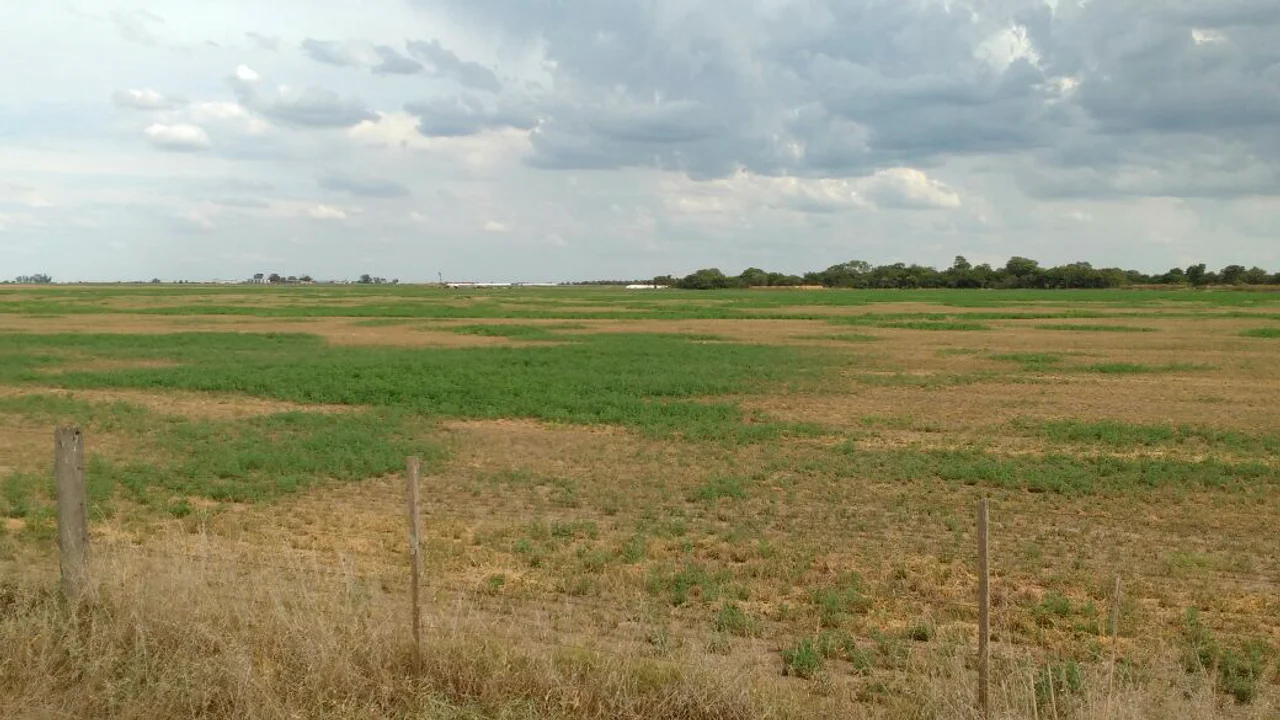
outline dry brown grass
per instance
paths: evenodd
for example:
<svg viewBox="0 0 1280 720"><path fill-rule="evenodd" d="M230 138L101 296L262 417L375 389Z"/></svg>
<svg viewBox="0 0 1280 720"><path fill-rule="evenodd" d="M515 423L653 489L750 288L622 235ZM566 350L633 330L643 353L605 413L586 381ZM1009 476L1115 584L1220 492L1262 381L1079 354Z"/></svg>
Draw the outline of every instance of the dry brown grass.
<svg viewBox="0 0 1280 720"><path fill-rule="evenodd" d="M76 608L59 601L48 574L30 573L0 583L0 697L3 717L17 718L355 718L672 718L676 720L833 717L977 719L973 704L974 674L969 643L947 642L935 653L910 653L897 670L869 683L835 668L808 682L781 678L774 669L655 641L627 644L584 627L557 623L554 614L488 609L481 595L453 595L427 604L423 663L414 663L402 585L389 592L352 568L326 568L292 552L218 557L207 538L170 539L195 555L170 550L146 554L123 548L98 549L95 598ZM1079 689L1049 696L1035 687L1040 660L997 642L994 649L993 718L1117 719L1180 718L1274 718L1275 700L1269 691L1248 707L1224 702L1207 675L1184 673L1163 656L1142 658L1140 674L1122 667L1110 692L1106 659L1081 666Z"/></svg>

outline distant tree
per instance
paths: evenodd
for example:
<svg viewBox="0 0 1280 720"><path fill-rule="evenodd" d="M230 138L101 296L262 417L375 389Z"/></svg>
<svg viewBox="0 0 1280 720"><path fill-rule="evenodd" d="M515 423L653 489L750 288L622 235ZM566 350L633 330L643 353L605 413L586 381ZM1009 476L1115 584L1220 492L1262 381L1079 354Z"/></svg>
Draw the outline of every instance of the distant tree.
<svg viewBox="0 0 1280 720"><path fill-rule="evenodd" d="M971 263L963 256L958 255L954 259L951 268L952 270L961 271L968 271L972 269Z"/></svg>
<svg viewBox="0 0 1280 720"><path fill-rule="evenodd" d="M268 277L268 282L271 284L276 284L280 283L283 279L278 273L271 273Z"/></svg>
<svg viewBox="0 0 1280 720"><path fill-rule="evenodd" d="M292 283L296 283L299 281L298 280L297 276L288 276L287 278L287 282Z"/></svg>
<svg viewBox="0 0 1280 720"><path fill-rule="evenodd" d="M373 279L371 275L367 273L361 275L358 282L361 284L373 284Z"/></svg>
<svg viewBox="0 0 1280 720"><path fill-rule="evenodd" d="M1247 272L1245 267L1241 265L1229 265L1222 269L1219 275L1220 283L1233 285L1241 283L1244 275Z"/></svg>
<svg viewBox="0 0 1280 720"><path fill-rule="evenodd" d="M727 288L731 286L730 278L717 268L708 268L699 270L687 276L679 281L679 288L702 290Z"/></svg>
<svg viewBox="0 0 1280 720"><path fill-rule="evenodd" d="M309 283L314 282L312 277L309 275L303 275L298 278L299 282L305 283Z"/></svg>
<svg viewBox="0 0 1280 720"><path fill-rule="evenodd" d="M1253 285L1257 285L1266 284L1270 278L1264 269L1255 266L1246 271L1241 277L1241 281L1246 284Z"/></svg>
<svg viewBox="0 0 1280 720"><path fill-rule="evenodd" d="M1203 263L1190 266L1186 269L1185 274L1187 281L1194 286L1202 286L1208 284L1208 280L1206 270L1206 265Z"/></svg>
<svg viewBox="0 0 1280 720"><path fill-rule="evenodd" d="M161 280L158 278L152 278L150 282L153 284L160 284Z"/></svg>
<svg viewBox="0 0 1280 720"><path fill-rule="evenodd" d="M769 285L769 274L765 271L761 269L752 267L745 270L738 276L743 285L750 287L760 287Z"/></svg>
<svg viewBox="0 0 1280 720"><path fill-rule="evenodd" d="M651 284L658 286L669 287L677 284L677 280L670 275L661 275L653 278ZM635 283L639 285L643 283Z"/></svg>
<svg viewBox="0 0 1280 720"><path fill-rule="evenodd" d="M263 273L260 272L253 275L253 279L258 282L259 282L263 281L264 277Z"/></svg>

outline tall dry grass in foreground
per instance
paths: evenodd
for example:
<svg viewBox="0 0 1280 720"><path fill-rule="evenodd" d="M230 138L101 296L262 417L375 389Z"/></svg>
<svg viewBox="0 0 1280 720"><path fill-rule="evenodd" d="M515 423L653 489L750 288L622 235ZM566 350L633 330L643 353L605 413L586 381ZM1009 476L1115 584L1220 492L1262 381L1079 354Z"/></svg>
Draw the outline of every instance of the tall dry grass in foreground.
<svg viewBox="0 0 1280 720"><path fill-rule="evenodd" d="M58 598L55 579L48 576L0 581L0 718L231 718L257 720L292 718L645 718L702 719L847 717L868 718L973 718L973 673L964 650L917 657L898 676L868 680L825 676L809 681L752 675L696 648L662 658L608 646L577 648L551 646L501 633L492 619L457 611L430 631L422 666L416 668L408 635L405 603L399 595L371 594L353 578L314 584L264 569L184 562L175 558L103 553L96 565L97 597L82 607L70 608ZM1030 657L999 657L994 670L993 701L997 718L1275 718L1274 687L1249 706L1235 706L1214 690L1212 678L1186 673L1157 659L1144 662L1140 671L1121 673L1108 693L1108 663L1082 668L1077 687L1069 693L1048 692Z"/></svg>

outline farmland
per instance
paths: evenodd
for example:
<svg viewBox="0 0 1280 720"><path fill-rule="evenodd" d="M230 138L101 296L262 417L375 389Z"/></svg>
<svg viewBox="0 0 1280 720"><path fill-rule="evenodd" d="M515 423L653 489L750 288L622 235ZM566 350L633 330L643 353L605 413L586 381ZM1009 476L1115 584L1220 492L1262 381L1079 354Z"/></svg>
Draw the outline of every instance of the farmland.
<svg viewBox="0 0 1280 720"><path fill-rule="evenodd" d="M0 692L36 717L169 714L213 717L358 716L470 717L972 717L976 620L975 505L991 499L993 704L999 717L1274 717L1280 706L1280 361L1280 293L1237 291L625 291L600 288L452 290L407 286L351 287L0 287L0 646L21 647L0 672ZM46 598L58 577L50 459L53 426L75 423L86 431L92 543L103 602L68 633L50 632L61 609ZM423 520L430 654L426 670L407 667L405 526L402 469L407 455L423 457ZM1124 586L1115 641L1107 629L1116 576ZM69 657L100 657L74 678L66 672Z"/></svg>

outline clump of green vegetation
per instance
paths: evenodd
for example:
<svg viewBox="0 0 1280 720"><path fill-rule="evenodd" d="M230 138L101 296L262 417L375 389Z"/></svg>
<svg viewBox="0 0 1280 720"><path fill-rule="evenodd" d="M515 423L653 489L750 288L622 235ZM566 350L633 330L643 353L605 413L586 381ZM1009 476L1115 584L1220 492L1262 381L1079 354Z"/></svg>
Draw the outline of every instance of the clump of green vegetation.
<svg viewBox="0 0 1280 720"><path fill-rule="evenodd" d="M824 668L825 660L812 638L804 638L782 652L783 668L783 674L805 679L812 679Z"/></svg>
<svg viewBox="0 0 1280 720"><path fill-rule="evenodd" d="M991 330L990 326L975 322L951 321L937 321L921 320L915 321L903 320L901 321L887 321L875 324L875 327L894 329L902 329L932 331L982 331Z"/></svg>
<svg viewBox="0 0 1280 720"><path fill-rule="evenodd" d="M828 363L826 353L811 347L800 357L801 348L725 343L701 344L682 337L645 334L589 334L572 343L531 343L514 347L448 348L334 347L310 335L214 333L182 333L167 335L0 334L0 382L49 381L36 370L58 363L67 352L114 360L159 359L177 366L60 373L55 380L63 387L173 389L239 393L309 404L319 403L384 407L421 415L483 419L521 417L561 423L625 425L651 435L735 442L757 442L793 433L813 434L817 428L756 417L749 424L737 403L695 401L699 398L757 392L820 376Z"/></svg>
<svg viewBox="0 0 1280 720"><path fill-rule="evenodd" d="M726 498L735 499L744 499L748 496L743 478L732 476L715 476L706 483L694 489L690 494L689 499L693 501L709 502Z"/></svg>
<svg viewBox="0 0 1280 720"><path fill-rule="evenodd" d="M1266 328L1258 328L1246 330L1241 333L1244 337L1261 338L1280 338L1280 328L1274 327L1268 327Z"/></svg>
<svg viewBox="0 0 1280 720"><path fill-rule="evenodd" d="M210 420L161 415L127 403L92 403L65 396L31 395L0 399L0 412L52 423L72 423L87 429L124 435L137 444L141 460L114 463L96 455L90 458L89 497L94 507L103 507L119 490L135 501L168 509L178 516L190 510L180 503L170 508L170 497L202 497L218 501L246 503L264 501L326 482L359 480L402 470L405 456L419 455L430 468L443 460L446 453L441 445L419 439L422 422L395 410L336 413L286 412L237 420ZM7 513L26 513L37 498L22 475L12 475L4 480Z"/></svg>
<svg viewBox="0 0 1280 720"><path fill-rule="evenodd" d="M1106 332L1135 333L1156 332L1155 328L1124 325L1080 324L1036 324L1035 328L1041 330L1081 332Z"/></svg>
<svg viewBox="0 0 1280 720"><path fill-rule="evenodd" d="M714 625L717 631L739 637L752 637L758 632L758 623L744 612L738 604L731 602L726 602L717 613Z"/></svg>
<svg viewBox="0 0 1280 720"><path fill-rule="evenodd" d="M1250 703L1256 698L1266 670L1268 659L1276 653L1265 641L1254 639L1248 640L1238 647L1224 646L1203 623L1196 608L1188 608L1183 620L1183 667L1188 672L1211 672L1217 675L1217 687L1219 691L1234 698L1237 703L1244 704Z"/></svg>
<svg viewBox="0 0 1280 720"><path fill-rule="evenodd" d="M1042 371L1050 369L1062 362L1063 356L1058 354L1050 353L1006 353L991 355L991 359L1016 363L1022 366L1022 369L1029 371Z"/></svg>
<svg viewBox="0 0 1280 720"><path fill-rule="evenodd" d="M1042 713L1058 707L1059 699L1072 694L1078 694L1084 690L1083 674L1079 665L1073 659L1060 663L1046 663L1037 668L1034 686L1036 703Z"/></svg>
<svg viewBox="0 0 1280 720"><path fill-rule="evenodd" d="M1056 420L1039 422L1020 420L1013 423L1015 430L1028 431L1056 443L1073 444L1095 444L1118 448L1190 445L1202 445L1215 449L1257 453L1269 453L1280 452L1280 435L1253 435L1235 431L1204 427L1137 424L1106 420L1100 421Z"/></svg>
<svg viewBox="0 0 1280 720"><path fill-rule="evenodd" d="M562 339L562 337L551 332L543 326L533 325L507 324L476 324L456 326L448 328L451 332L459 334L489 337L500 337L514 339L536 341L545 341Z"/></svg>
<svg viewBox="0 0 1280 720"><path fill-rule="evenodd" d="M656 569L651 572L646 582L646 590L651 594L665 597L672 606L683 606L695 598L703 601L714 601L726 595L742 599L743 594L739 588L729 586L733 576L727 571L711 571L701 564L690 561L682 568L673 572Z"/></svg>
<svg viewBox="0 0 1280 720"><path fill-rule="evenodd" d="M858 333L834 333L832 334L805 335L795 336L798 340L825 340L849 343L862 343L880 341L883 338L873 335Z"/></svg>
<svg viewBox="0 0 1280 720"><path fill-rule="evenodd" d="M1139 363L1119 362L1090 364L1083 369L1088 371L1106 374L1150 374L1210 370L1217 369L1209 365L1189 363L1172 363L1156 366Z"/></svg>
<svg viewBox="0 0 1280 720"><path fill-rule="evenodd" d="M873 665L871 655L857 647L854 638L846 633L825 631L815 636L800 639L782 651L783 667L783 674L808 679L815 677L824 669L827 660L836 659L843 659L851 663L856 674L862 675L869 674Z"/></svg>
<svg viewBox="0 0 1280 720"><path fill-rule="evenodd" d="M865 593L861 576L852 571L841 576L833 586L820 588L813 592L812 601L819 614L819 620L823 627L833 628L839 627L850 614L865 612L871 608L871 600Z"/></svg>

